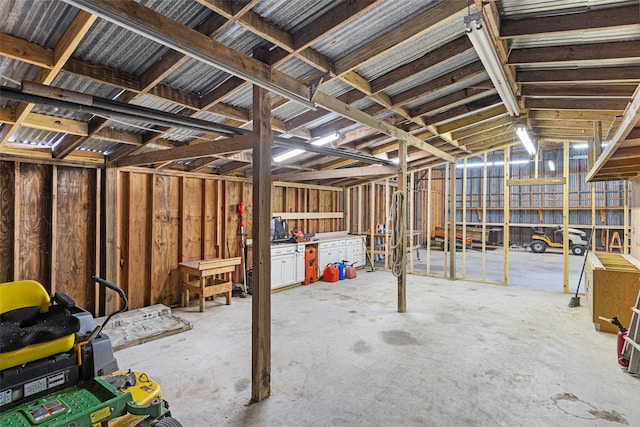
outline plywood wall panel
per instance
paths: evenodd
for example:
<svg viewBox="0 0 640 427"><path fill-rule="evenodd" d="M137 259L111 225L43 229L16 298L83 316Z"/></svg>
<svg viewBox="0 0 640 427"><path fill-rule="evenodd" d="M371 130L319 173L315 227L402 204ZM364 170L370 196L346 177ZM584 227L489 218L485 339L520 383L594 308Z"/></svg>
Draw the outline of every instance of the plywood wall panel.
<svg viewBox="0 0 640 427"><path fill-rule="evenodd" d="M0 283L13 280L14 239L14 211L15 201L14 197L15 175L15 170L13 162L0 161Z"/></svg>
<svg viewBox="0 0 640 427"><path fill-rule="evenodd" d="M182 192L182 236L181 240L182 246L182 261L190 261L203 259L202 248L202 214L203 210L202 201L202 179L184 177L182 180L183 191Z"/></svg>
<svg viewBox="0 0 640 427"><path fill-rule="evenodd" d="M178 270L180 233L179 201L180 193L179 188L180 184L179 177L155 175L153 179L153 211L151 216L152 224L151 267L151 303L161 303L169 306L180 303L181 277Z"/></svg>
<svg viewBox="0 0 640 427"><path fill-rule="evenodd" d="M149 175L138 173L129 173L129 193L127 215L128 219L128 259L125 263L129 301L130 309L140 308L150 304L150 251L148 250L150 241L149 218L149 196L150 192Z"/></svg>
<svg viewBox="0 0 640 427"><path fill-rule="evenodd" d="M90 276L96 273L95 259L96 237L96 200L95 196L96 182L96 170L62 167L58 167L57 189L56 224L55 235L57 251L53 271L55 275L56 291L63 292L73 297L77 305L93 312L95 300L95 287Z"/></svg>
<svg viewBox="0 0 640 427"><path fill-rule="evenodd" d="M213 180L205 180L204 184L202 201L203 209L203 229L202 244L203 256L205 259L217 257L220 257L219 248L217 241L216 235L218 228L216 224L218 200L217 185L217 181Z"/></svg>
<svg viewBox="0 0 640 427"><path fill-rule="evenodd" d="M19 177L21 190L16 203L20 205L20 213L17 239L19 240L19 269L16 275L16 280L29 279L39 281L50 291L50 262L51 230L50 226L51 208L51 166L39 164L21 163Z"/></svg>

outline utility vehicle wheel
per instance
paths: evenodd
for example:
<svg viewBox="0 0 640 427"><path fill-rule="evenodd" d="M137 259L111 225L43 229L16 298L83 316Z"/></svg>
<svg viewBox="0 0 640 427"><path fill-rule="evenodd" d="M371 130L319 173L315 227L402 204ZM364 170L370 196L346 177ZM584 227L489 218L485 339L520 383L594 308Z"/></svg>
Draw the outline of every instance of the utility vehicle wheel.
<svg viewBox="0 0 640 427"><path fill-rule="evenodd" d="M542 253L546 251L547 246L545 242L541 241L537 240L539 241L535 241L530 245L532 252L537 253Z"/></svg>
<svg viewBox="0 0 640 427"><path fill-rule="evenodd" d="M182 427L182 424L175 419L176 418L169 417L165 417L154 425L154 427Z"/></svg>
<svg viewBox="0 0 640 427"><path fill-rule="evenodd" d="M585 249L583 246L579 245L576 245L572 247L572 253L575 255L580 256L584 255L585 251Z"/></svg>

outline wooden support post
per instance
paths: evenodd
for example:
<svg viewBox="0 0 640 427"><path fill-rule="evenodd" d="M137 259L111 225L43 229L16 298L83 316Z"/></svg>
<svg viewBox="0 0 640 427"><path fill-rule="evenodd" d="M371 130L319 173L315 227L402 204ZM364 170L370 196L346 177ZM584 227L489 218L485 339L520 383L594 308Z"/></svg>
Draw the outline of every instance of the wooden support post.
<svg viewBox="0 0 640 427"><path fill-rule="evenodd" d="M407 190L409 211L408 210L409 218L409 237L408 235L409 245L408 243L409 249L410 258L409 265L409 270L412 274L414 270L413 261L413 248L414 250L413 243L414 221L414 209L415 187L415 174L413 171L410 175L410 187L408 191Z"/></svg>
<svg viewBox="0 0 640 427"><path fill-rule="evenodd" d="M362 234L363 232L363 227L362 229L363 221L363 185L358 186L358 207L357 216L358 214L357 222L357 226L358 234ZM374 266L372 265L372 270Z"/></svg>
<svg viewBox="0 0 640 427"><path fill-rule="evenodd" d="M595 233L596 221L596 205L595 207L596 201L595 189L596 185L595 182L590 182L591 198L591 226L594 233ZM595 253L595 249L597 246L597 239L594 235L591 240L592 240L592 246L590 250L593 250Z"/></svg>
<svg viewBox="0 0 640 427"><path fill-rule="evenodd" d="M503 227L504 227L503 234L503 284L507 286L508 280L508 259L510 240L510 230L509 226L510 222L510 188L507 184L507 182L510 178L510 147L504 148L504 188Z"/></svg>
<svg viewBox="0 0 640 427"><path fill-rule="evenodd" d="M375 195L374 197L375 189L375 183L371 183L369 187L369 223L370 221L369 227L370 231L371 251L372 257L375 263L376 255L375 253L376 249L376 241L375 232L376 234L375 225Z"/></svg>
<svg viewBox="0 0 640 427"><path fill-rule="evenodd" d="M121 284L120 269L120 256L119 227L121 215L121 206L119 202L119 171L116 167L107 166L105 170L105 175L104 216L104 237L105 241L104 264L104 270L101 276L109 282L119 285ZM101 297L100 314L105 315L116 310L118 302L115 293L109 291L108 293L101 289L100 293Z"/></svg>
<svg viewBox="0 0 640 427"><path fill-rule="evenodd" d="M399 252L402 258L399 261L401 265L400 274L397 279L398 311L400 313L406 312L406 236L406 222L407 190L407 140L399 140L398 149L400 160L400 165L398 177L398 191L405 195L402 202L404 206L401 207L401 211L405 214L399 218L397 225L401 230L394 230L400 241L394 243L400 246Z"/></svg>
<svg viewBox="0 0 640 427"><path fill-rule="evenodd" d="M52 166L51 189L51 225L50 259L51 266L50 277L50 287L49 291L51 295L55 294L57 285L57 251L58 253L57 244L57 203L58 181L58 167L54 165Z"/></svg>
<svg viewBox="0 0 640 427"><path fill-rule="evenodd" d="M343 192L344 214L343 216L344 220L344 230L350 233L351 231L351 203L350 199L351 193L350 189L343 187ZM306 223L304 229L307 233L308 228L307 230ZM306 197L305 198L305 203L304 207L306 211ZM305 188L303 193L306 196L306 190Z"/></svg>
<svg viewBox="0 0 640 427"><path fill-rule="evenodd" d="M443 217L443 226L444 234L443 249L444 247L443 256L443 277L446 277L447 273L447 256L448 250L452 250L449 244L449 203L448 205L449 197L449 192L450 188L449 184L450 176L450 169L445 166L445 172L444 174L445 178L443 182L444 192L444 198L442 203Z"/></svg>
<svg viewBox="0 0 640 427"><path fill-rule="evenodd" d="M449 174L450 179L449 183L450 187L450 221L449 230L450 252L450 269L449 276L450 280L456 280L456 164L452 162L449 166L450 173Z"/></svg>
<svg viewBox="0 0 640 427"><path fill-rule="evenodd" d="M390 228L391 223L390 212L391 197L390 194L390 186L389 179L386 179L385 182L385 242L385 268L388 269L390 268L389 240L389 236L387 232Z"/></svg>
<svg viewBox="0 0 640 427"><path fill-rule="evenodd" d="M252 395L251 402L255 403L266 398L270 395L271 369L271 280L270 276L271 266L270 239L271 200L272 186L271 178L272 142L270 99L268 91L254 84L253 89L253 131L254 135L253 148L253 193L252 197L253 213L252 235L253 239L253 279L256 284L253 288L252 301ZM255 49L253 57L266 63L267 53L264 49Z"/></svg>
<svg viewBox="0 0 640 427"><path fill-rule="evenodd" d="M461 275L463 279L466 275L466 245L467 231L466 229L467 219L467 160L465 157L463 164L462 191L462 239L463 243L462 248L462 262Z"/></svg>
<svg viewBox="0 0 640 427"><path fill-rule="evenodd" d="M22 180L20 176L20 162L16 161L14 168L14 207L13 228L14 236L13 259L13 280L16 281L23 279L20 272L20 255L21 231L20 222L22 217L21 210L21 202L20 197L22 194Z"/></svg>
<svg viewBox="0 0 640 427"><path fill-rule="evenodd" d="M95 172L95 227L94 266L93 275L100 277L101 246L102 248L101 240L102 232L101 234L102 211L101 201L102 195L102 169L96 169ZM96 283L93 283L94 289L94 296L93 315L96 317L100 315L99 313L102 302L102 298L100 295L101 286Z"/></svg>
<svg viewBox="0 0 640 427"><path fill-rule="evenodd" d="M629 180L623 181L624 189L624 197L623 220L623 253L628 255L629 251L629 236L630 232L629 225Z"/></svg>
<svg viewBox="0 0 640 427"><path fill-rule="evenodd" d="M537 149L534 159L534 179L538 179L539 175L539 159L541 151L541 149L539 149L538 151Z"/></svg>
<svg viewBox="0 0 640 427"><path fill-rule="evenodd" d="M481 269L481 280L484 281L485 279L485 265L486 243L487 238L486 231L486 217L487 205L486 201L487 189L487 154L485 151L483 159L483 169L482 192L482 199L481 203L482 207L482 246Z"/></svg>
<svg viewBox="0 0 640 427"><path fill-rule="evenodd" d="M427 183L427 207L426 205L427 213L427 230L426 237L427 241L426 266L426 275L430 274L431 244L432 220L432 168L428 168Z"/></svg>
<svg viewBox="0 0 640 427"><path fill-rule="evenodd" d="M564 263L563 272L563 288L565 293L569 293L569 235L568 231L569 223L569 179L570 175L569 166L569 141L564 141L563 146L563 174L567 181L563 186L563 202L562 207L563 229L563 265Z"/></svg>

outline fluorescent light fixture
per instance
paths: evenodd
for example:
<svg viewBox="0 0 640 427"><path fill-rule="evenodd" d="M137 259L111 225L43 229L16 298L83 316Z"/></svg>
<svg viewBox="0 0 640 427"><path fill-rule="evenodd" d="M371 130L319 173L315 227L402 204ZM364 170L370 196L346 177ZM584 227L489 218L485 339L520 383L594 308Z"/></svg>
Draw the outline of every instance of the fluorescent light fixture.
<svg viewBox="0 0 640 427"><path fill-rule="evenodd" d="M527 131L525 126L521 123L517 123L515 126L515 130L517 135L527 151L531 155L535 155L536 151L535 147Z"/></svg>
<svg viewBox="0 0 640 427"><path fill-rule="evenodd" d="M295 150L288 151L280 155L273 158L274 163L275 162L281 162L303 153L306 151L299 149L293 149Z"/></svg>
<svg viewBox="0 0 640 427"><path fill-rule="evenodd" d="M519 116L520 109L514 94L511 88L494 45L484 24L481 11L464 17L464 21L467 34L491 80L507 110L508 114L512 116Z"/></svg>
<svg viewBox="0 0 640 427"><path fill-rule="evenodd" d="M548 160L547 164L550 171L555 171L555 164L553 160Z"/></svg>
<svg viewBox="0 0 640 427"><path fill-rule="evenodd" d="M582 149L586 149L588 148L588 144L586 143L579 143L577 144L573 144L571 148L579 150Z"/></svg>
<svg viewBox="0 0 640 427"><path fill-rule="evenodd" d="M277 163L284 161L303 153L307 151L301 149L294 149L273 158L273 161ZM322 137L316 140L311 142L311 145L320 146L336 141L340 136L338 132Z"/></svg>
<svg viewBox="0 0 640 427"><path fill-rule="evenodd" d="M519 165L531 163L529 159L519 159L517 160L513 160L508 163L511 165ZM504 160L499 160L493 162L489 161L486 163L487 167L496 166L504 166ZM467 168L475 168L484 166L484 162L475 162L471 163L467 163ZM455 168L464 168L464 163L457 163Z"/></svg>

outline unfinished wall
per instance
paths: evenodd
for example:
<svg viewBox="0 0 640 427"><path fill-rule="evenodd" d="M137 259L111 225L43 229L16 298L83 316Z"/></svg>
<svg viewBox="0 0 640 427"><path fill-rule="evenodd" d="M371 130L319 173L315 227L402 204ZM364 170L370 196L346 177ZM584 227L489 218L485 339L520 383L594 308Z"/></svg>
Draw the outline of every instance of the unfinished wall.
<svg viewBox="0 0 640 427"><path fill-rule="evenodd" d="M63 292L72 297L78 305L93 311L96 303L95 288L90 276L97 273L97 249L99 241L97 222L99 215L99 169L63 166L32 162L0 161L0 246L2 253L0 265L0 282L29 279L40 281L50 293Z"/></svg>
<svg viewBox="0 0 640 427"><path fill-rule="evenodd" d="M629 204L631 213L630 226L630 254L636 258L640 259L640 185L640 178L631 179L631 194Z"/></svg>

